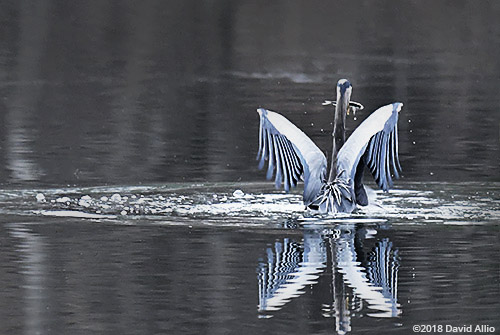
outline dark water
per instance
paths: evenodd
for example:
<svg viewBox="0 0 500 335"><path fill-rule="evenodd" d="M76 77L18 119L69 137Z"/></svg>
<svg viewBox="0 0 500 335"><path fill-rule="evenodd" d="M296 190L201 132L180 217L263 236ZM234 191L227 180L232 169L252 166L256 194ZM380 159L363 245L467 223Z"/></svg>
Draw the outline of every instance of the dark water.
<svg viewBox="0 0 500 335"><path fill-rule="evenodd" d="M338 1L334 2L282 1L267 2L221 1L102 1L96 2L40 1L0 1L0 277L0 334L170 334L185 333L412 334L414 325L491 326L482 334L500 330L500 170L500 24L500 4L495 1ZM390 194L377 192L375 203L349 216L317 217L302 210L300 188L288 195L275 190L256 167L258 120L255 108L264 107L282 112L326 151L330 150L332 113L320 103L333 97L336 80L346 77L354 84L353 98L367 107L347 122L349 132L375 108L397 100L405 104L399 120L400 157L404 175Z"/></svg>

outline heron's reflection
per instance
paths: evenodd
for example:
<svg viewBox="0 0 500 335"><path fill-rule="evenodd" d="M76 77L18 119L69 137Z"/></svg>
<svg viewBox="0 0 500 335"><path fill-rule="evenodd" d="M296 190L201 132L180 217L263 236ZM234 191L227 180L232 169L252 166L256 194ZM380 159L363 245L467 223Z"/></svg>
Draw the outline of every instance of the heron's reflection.
<svg viewBox="0 0 500 335"><path fill-rule="evenodd" d="M392 242L385 238L373 241L370 249L364 245L375 231L362 226L348 225L339 225L332 229L304 229L303 241L298 242L288 238L275 242L273 247L267 249L267 260L262 262L259 266L259 312L269 312L279 310L288 302L302 294L306 285L316 284L320 275L328 266L332 266L332 298L331 305L323 306L324 316L335 316L337 332L341 334L350 331L351 316L364 314L373 317L394 317L400 315L400 307L397 301L397 276L399 265L398 250L393 247ZM362 309L365 303L368 309Z"/></svg>
<svg viewBox="0 0 500 335"><path fill-rule="evenodd" d="M307 285L317 283L318 275L326 266L326 249L320 234L313 231L306 231L304 234L304 243L301 245L286 238L281 242L276 242L273 251L270 247L267 251L267 264L261 264L259 275L259 309L265 311L271 311L280 309L287 302L303 293L303 288Z"/></svg>

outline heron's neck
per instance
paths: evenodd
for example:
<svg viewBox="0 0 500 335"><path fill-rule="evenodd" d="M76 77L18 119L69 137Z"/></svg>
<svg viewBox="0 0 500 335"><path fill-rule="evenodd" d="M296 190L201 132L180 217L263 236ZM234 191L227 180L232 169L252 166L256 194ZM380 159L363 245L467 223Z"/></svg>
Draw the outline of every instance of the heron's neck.
<svg viewBox="0 0 500 335"><path fill-rule="evenodd" d="M333 131L332 135L333 139L332 154L330 170L328 182L333 182L337 175L337 155L339 151L343 145L345 141L345 128L346 112L342 110L342 106L337 105L336 107L335 114Z"/></svg>

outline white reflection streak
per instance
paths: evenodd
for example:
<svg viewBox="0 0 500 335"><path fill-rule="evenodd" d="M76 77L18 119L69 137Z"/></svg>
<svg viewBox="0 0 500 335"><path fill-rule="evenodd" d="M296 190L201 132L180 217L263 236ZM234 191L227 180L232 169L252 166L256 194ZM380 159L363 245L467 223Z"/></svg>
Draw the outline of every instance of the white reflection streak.
<svg viewBox="0 0 500 335"><path fill-rule="evenodd" d="M393 317L398 315L399 312L394 293L391 298L383 294L384 288L369 281L366 275L366 269L362 267L360 262L356 261L356 252L354 248L354 233L348 233L350 238L341 238L335 244L336 264L339 273L343 274L345 283L352 288L355 295L366 301L371 308L380 312L368 314L371 316L382 317ZM389 269L395 273L386 274L385 278L392 278L397 281L397 278L396 269ZM397 287L393 286L393 292L396 292ZM396 282L389 283L398 286ZM384 267L385 272L388 267Z"/></svg>
<svg viewBox="0 0 500 335"><path fill-rule="evenodd" d="M35 141L31 127L33 123L32 117L36 114L36 104L40 92L40 88L27 84L39 79L40 69L40 60L44 51L47 32L47 16L49 9L46 2L22 2L20 13L20 31L16 71L17 80L23 88L17 87L12 99L9 103L6 119L6 145L7 168L12 172L12 178L19 180L38 180L41 173L36 163L30 156L32 150L31 146Z"/></svg>
<svg viewBox="0 0 500 335"><path fill-rule="evenodd" d="M43 314L45 310L44 303L47 299L44 293L44 279L46 272L45 265L45 254L43 237L34 233L27 228L16 225L12 227L11 234L20 240L19 247L16 249L21 253L23 268L21 272L24 276L25 283L23 287L25 291L25 318L24 322L26 334L38 334L42 332L43 326Z"/></svg>
<svg viewBox="0 0 500 335"><path fill-rule="evenodd" d="M11 178L19 180L36 180L38 175L39 175L37 165L28 157L31 151L31 150L27 148L30 142L28 135L24 133L23 126L19 126L15 124L17 122L11 122L8 128L13 128L8 135L7 139L8 143L7 155L8 161L7 167L12 173Z"/></svg>
<svg viewBox="0 0 500 335"><path fill-rule="evenodd" d="M274 256L268 252L268 262L269 266L267 275L263 275L259 278L261 282L259 286L259 310L264 311L273 311L278 310L292 299L304 293L303 288L307 285L316 284L320 274L326 266L326 252L321 235L317 232L306 232L304 236L304 243L303 262L295 262L301 258L296 257L299 251L295 248L290 248L291 244L286 240L285 241L283 250L276 250L275 257L275 261L269 259ZM287 271L287 267L291 268L291 272ZM270 266L274 263L274 267Z"/></svg>

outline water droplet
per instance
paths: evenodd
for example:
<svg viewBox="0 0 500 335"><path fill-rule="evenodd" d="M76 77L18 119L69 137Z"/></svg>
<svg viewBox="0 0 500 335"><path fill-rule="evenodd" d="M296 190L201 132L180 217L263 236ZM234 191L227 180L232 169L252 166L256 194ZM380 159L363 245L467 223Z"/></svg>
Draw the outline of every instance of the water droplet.
<svg viewBox="0 0 500 335"><path fill-rule="evenodd" d="M411 143L414 145L417 143L414 141Z"/></svg>
<svg viewBox="0 0 500 335"><path fill-rule="evenodd" d="M244 196L244 192L243 191L238 189L239 190L235 190L233 193L233 196L237 198L240 198Z"/></svg>

